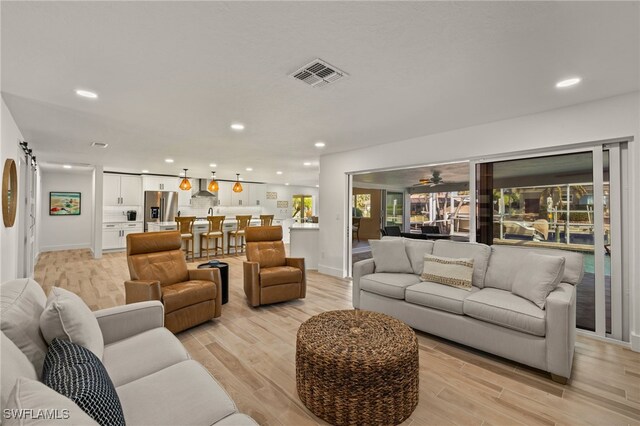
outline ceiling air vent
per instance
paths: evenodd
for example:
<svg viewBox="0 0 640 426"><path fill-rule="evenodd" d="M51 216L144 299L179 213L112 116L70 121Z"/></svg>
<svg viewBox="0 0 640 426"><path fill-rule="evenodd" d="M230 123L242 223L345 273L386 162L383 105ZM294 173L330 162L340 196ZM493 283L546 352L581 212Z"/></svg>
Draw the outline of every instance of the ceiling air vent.
<svg viewBox="0 0 640 426"><path fill-rule="evenodd" d="M108 143L94 142L92 144L91 142L91 147L102 148L104 148L103 149L108 147Z"/></svg>
<svg viewBox="0 0 640 426"><path fill-rule="evenodd" d="M314 87L322 87L348 76L348 74L329 64L319 59L317 59L302 67L290 75L295 78L304 82Z"/></svg>

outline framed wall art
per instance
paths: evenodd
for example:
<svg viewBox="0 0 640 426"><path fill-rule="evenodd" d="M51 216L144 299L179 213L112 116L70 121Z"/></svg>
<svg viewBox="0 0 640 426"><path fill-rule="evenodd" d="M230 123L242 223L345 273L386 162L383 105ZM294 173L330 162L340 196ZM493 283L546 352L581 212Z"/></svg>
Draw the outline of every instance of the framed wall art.
<svg viewBox="0 0 640 426"><path fill-rule="evenodd" d="M49 203L49 216L60 216L81 215L81 192L50 192Z"/></svg>

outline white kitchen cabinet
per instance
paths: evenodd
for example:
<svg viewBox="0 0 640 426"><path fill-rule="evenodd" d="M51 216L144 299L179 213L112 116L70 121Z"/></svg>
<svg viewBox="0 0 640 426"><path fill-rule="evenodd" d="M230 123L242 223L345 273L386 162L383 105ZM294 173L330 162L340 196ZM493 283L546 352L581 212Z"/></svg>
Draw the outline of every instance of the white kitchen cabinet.
<svg viewBox="0 0 640 426"><path fill-rule="evenodd" d="M249 204L253 206L264 206L266 199L266 185L262 184L252 184L250 189L249 196Z"/></svg>
<svg viewBox="0 0 640 426"><path fill-rule="evenodd" d="M140 206L142 203L142 187L141 178L137 176L113 174L105 174L103 176L103 206L119 206L123 205L130 206Z"/></svg>
<svg viewBox="0 0 640 426"><path fill-rule="evenodd" d="M152 176L143 176L143 191L179 191L179 186L181 179L174 177Z"/></svg>
<svg viewBox="0 0 640 426"><path fill-rule="evenodd" d="M231 191L231 204L229 205L236 206L246 206L250 205L249 201L250 199L249 195L251 190L251 184L247 183L242 183L243 191L238 193Z"/></svg>
<svg viewBox="0 0 640 426"><path fill-rule="evenodd" d="M219 181L219 188L218 195L219 205L224 206L231 206L232 201L231 197L232 192L233 182Z"/></svg>
<svg viewBox="0 0 640 426"><path fill-rule="evenodd" d="M190 207L192 202L192 191L195 185L198 183L193 180L195 179L189 179L190 182L192 186L192 190L182 190L179 188L177 189L178 193L178 206L181 207Z"/></svg>
<svg viewBox="0 0 640 426"><path fill-rule="evenodd" d="M140 222L125 222L121 223L107 223L103 224L102 241L102 246L103 250L109 250L122 249L126 248L126 236L131 233L143 232L143 224Z"/></svg>

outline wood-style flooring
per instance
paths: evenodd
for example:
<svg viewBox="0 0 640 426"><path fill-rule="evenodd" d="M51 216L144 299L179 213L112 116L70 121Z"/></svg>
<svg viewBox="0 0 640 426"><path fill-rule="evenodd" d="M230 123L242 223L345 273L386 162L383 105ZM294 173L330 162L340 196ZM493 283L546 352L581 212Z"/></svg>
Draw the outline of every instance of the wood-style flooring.
<svg viewBox="0 0 640 426"><path fill-rule="evenodd" d="M560 385L551 381L545 373L417 331L420 349L420 400L416 409L405 425L521 425L587 424L600 425L621 425L640 424L640 355L625 348L578 335L572 379L568 385ZM250 415L262 425L292 425L325 424L306 409L297 396L295 382L295 343L298 326L311 316L327 310L350 309L351 285L348 281L309 271L307 299L256 308L247 306L242 288L242 257L226 257L225 261L230 264L230 302L223 306L222 317L179 334L180 339L194 358L205 365L232 397L241 411ZM93 310L124 304L124 280L129 277L124 253L110 253L95 261L87 250L42 253L37 264L35 278L48 291L51 286L63 287L79 294Z"/></svg>

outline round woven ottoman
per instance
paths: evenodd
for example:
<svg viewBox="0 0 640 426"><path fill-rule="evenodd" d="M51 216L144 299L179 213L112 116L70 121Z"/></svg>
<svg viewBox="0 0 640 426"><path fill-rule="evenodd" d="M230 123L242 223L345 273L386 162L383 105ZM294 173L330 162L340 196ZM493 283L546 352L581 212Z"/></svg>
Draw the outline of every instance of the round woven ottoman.
<svg viewBox="0 0 640 426"><path fill-rule="evenodd" d="M411 415L418 402L418 378L419 368L417 339L414 332L402 322L384 314L358 310L324 312L309 319L300 326L297 336L296 353L296 379L298 396L308 409L323 420L336 425L382 425L399 424Z"/></svg>

